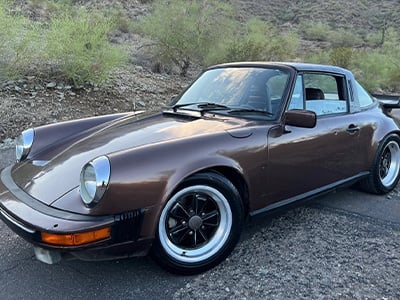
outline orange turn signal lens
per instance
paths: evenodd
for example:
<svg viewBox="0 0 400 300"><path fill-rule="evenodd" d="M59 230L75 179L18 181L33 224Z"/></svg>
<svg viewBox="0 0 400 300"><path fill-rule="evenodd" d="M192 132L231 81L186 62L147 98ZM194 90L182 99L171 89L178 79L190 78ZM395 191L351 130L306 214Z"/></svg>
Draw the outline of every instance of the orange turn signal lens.
<svg viewBox="0 0 400 300"><path fill-rule="evenodd" d="M74 246L86 244L108 238L111 236L111 231L110 227L106 227L108 228L103 228L98 230L87 232L78 233L70 234L55 234L53 233L41 232L41 237L43 242L54 245L65 246Z"/></svg>

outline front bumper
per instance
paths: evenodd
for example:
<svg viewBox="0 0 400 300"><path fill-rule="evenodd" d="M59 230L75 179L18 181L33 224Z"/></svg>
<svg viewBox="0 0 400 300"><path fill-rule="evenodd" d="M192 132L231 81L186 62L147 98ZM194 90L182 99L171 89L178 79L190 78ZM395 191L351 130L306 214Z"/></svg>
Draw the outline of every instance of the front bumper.
<svg viewBox="0 0 400 300"><path fill-rule="evenodd" d="M0 217L12 230L29 242L40 248L56 251L62 255L67 255L71 254L79 259L88 260L101 260L115 258L146 255L151 246L152 239L140 236L145 210L138 210L126 212L117 215L101 216L90 216L72 213L53 208L44 204L27 194L16 185L11 176L11 166L3 170L0 175ZM91 231L107 227L111 227L111 237L102 240L86 244L75 246L65 246L51 245L42 241L41 232L57 234L72 234Z"/></svg>

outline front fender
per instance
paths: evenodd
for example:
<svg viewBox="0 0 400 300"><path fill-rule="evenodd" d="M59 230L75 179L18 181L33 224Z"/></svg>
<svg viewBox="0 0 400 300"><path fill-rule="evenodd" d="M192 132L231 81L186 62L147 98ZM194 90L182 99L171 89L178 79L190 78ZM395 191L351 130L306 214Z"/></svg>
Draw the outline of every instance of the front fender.
<svg viewBox="0 0 400 300"><path fill-rule="evenodd" d="M207 137L161 143L132 150L109 155L111 166L111 180L106 196L97 207L98 213L103 212L130 210L144 208L149 212L145 217L146 228L143 234L153 235L156 227L161 209L181 183L187 177L202 170L218 167L228 167L243 175L243 170L238 161L231 155L237 151L232 148L237 145L243 148L246 139L236 139L223 132L211 138ZM231 149L226 145L233 145Z"/></svg>
<svg viewBox="0 0 400 300"><path fill-rule="evenodd" d="M106 196L110 200L101 202L113 202L112 207L120 206L124 207L133 205L135 209L148 206L162 205L173 191L179 184L186 177L201 170L216 166L224 166L233 168L241 173L242 169L239 164L230 154L233 150L229 150L228 145L235 141L243 142L242 140L238 140L231 137L227 133L222 133L211 137L207 136L159 143L116 153L110 154L109 157L111 165L111 176L109 189ZM108 210L110 207L104 208Z"/></svg>

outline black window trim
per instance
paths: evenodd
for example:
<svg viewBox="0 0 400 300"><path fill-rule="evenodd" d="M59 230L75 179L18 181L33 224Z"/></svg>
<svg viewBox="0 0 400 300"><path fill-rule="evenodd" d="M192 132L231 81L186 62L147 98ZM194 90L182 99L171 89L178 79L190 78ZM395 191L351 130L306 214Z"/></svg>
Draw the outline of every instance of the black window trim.
<svg viewBox="0 0 400 300"><path fill-rule="evenodd" d="M347 99L343 99L346 103L346 110L345 112L341 112L326 114L318 115L317 113L317 118L321 118L337 116L351 114L351 108L350 101L353 101L352 98L349 93L348 84L345 74L336 73L332 72L308 71L302 71L297 74L298 75L302 75L303 95L303 104L305 108L305 93L304 74L309 74L322 75L335 77L334 78L337 84L338 84L337 78L341 78L342 82L342 94L344 91L344 95L345 95ZM338 91L338 96L339 94L339 89ZM351 83L350 86L351 88Z"/></svg>

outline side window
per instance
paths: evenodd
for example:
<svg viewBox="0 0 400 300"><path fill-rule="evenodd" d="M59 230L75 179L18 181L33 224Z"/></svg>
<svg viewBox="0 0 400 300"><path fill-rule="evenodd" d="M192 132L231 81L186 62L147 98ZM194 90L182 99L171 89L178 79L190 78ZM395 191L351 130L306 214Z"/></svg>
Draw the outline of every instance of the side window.
<svg viewBox="0 0 400 300"><path fill-rule="evenodd" d="M303 84L302 75L298 75L297 79L296 80L295 86L289 105L289 110L292 109L304 109L304 105L303 88Z"/></svg>
<svg viewBox="0 0 400 300"><path fill-rule="evenodd" d="M308 73L310 74L304 74L305 108L308 110L314 111L318 116L342 113L346 113L348 111L347 100L348 98L346 90L344 77L327 74Z"/></svg>
<svg viewBox="0 0 400 300"><path fill-rule="evenodd" d="M356 80L355 86L356 84L356 89L359 101L360 107L363 108L368 106L371 105L374 101L372 98L358 82Z"/></svg>

